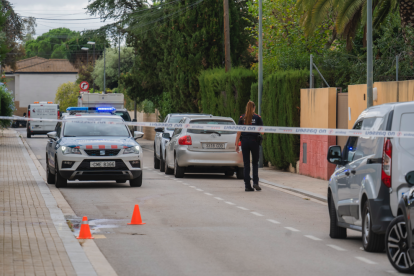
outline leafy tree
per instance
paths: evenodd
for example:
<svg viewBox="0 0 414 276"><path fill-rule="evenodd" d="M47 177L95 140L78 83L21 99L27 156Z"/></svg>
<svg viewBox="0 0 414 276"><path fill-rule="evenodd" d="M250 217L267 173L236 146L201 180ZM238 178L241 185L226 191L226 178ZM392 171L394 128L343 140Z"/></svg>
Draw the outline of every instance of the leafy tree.
<svg viewBox="0 0 414 276"><path fill-rule="evenodd" d="M106 87L111 89L117 87L118 87L118 66L119 54L118 49L114 48L107 48L106 51ZM129 47L122 47L120 55L121 56L120 65L120 72L128 72L132 68L134 61L134 56L133 49ZM97 59L92 75L95 80L95 84L103 90L104 61L103 56L98 60Z"/></svg>
<svg viewBox="0 0 414 276"><path fill-rule="evenodd" d="M15 109L14 100L11 94L3 83L0 86L0 116L12 116ZM11 125L11 121L9 120L0 120L0 129L7 128Z"/></svg>
<svg viewBox="0 0 414 276"><path fill-rule="evenodd" d="M55 101L59 106L62 111L64 111L69 107L73 106L77 106L77 102L79 94L79 88L77 84L73 82L66 82L68 83L64 83L59 86L56 94Z"/></svg>

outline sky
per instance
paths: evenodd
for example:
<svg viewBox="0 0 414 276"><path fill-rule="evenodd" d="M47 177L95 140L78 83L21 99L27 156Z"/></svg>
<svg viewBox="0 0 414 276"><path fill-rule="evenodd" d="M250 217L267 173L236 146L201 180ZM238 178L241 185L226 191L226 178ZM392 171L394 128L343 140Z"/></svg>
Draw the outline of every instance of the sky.
<svg viewBox="0 0 414 276"><path fill-rule="evenodd" d="M21 16L32 16L37 18L60 19L79 19L99 17L100 16L91 16L85 13L85 9L88 4L88 0L9 0L15 11L17 13ZM97 19L80 21L70 20L50 20L36 19L37 26L36 31L36 37L54 28L65 27L77 31L82 31L86 29L96 29L114 21L101 22L99 18Z"/></svg>

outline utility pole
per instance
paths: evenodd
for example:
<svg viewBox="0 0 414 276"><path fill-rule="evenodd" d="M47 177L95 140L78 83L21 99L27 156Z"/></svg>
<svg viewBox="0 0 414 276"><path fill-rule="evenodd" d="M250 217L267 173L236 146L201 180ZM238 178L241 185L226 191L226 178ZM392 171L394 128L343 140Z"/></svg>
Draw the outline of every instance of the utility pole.
<svg viewBox="0 0 414 276"><path fill-rule="evenodd" d="M227 72L231 70L231 64L230 45L230 36L229 17L229 5L228 0L223 0L224 14L224 28L225 48L225 72Z"/></svg>
<svg viewBox="0 0 414 276"><path fill-rule="evenodd" d="M262 96L263 88L263 41L262 20L262 0L259 0L259 29L258 33L259 43L259 53L258 60L259 64L258 77L258 115L261 115ZM259 160L259 167L262 168L263 166L263 149L261 145L260 147Z"/></svg>
<svg viewBox="0 0 414 276"><path fill-rule="evenodd" d="M104 57L104 79L103 77L104 81L104 85L103 94L106 94L106 58L105 51L106 53L106 49L104 46L104 53L103 51Z"/></svg>
<svg viewBox="0 0 414 276"><path fill-rule="evenodd" d="M120 35L119 33L118 41L119 45L118 50L119 53L117 54L119 54L118 59L118 91L120 88L120 58L121 60L120 51Z"/></svg>
<svg viewBox="0 0 414 276"><path fill-rule="evenodd" d="M314 85L313 84L313 56L311 53L310 58L310 75L309 84L309 88L312 89Z"/></svg>
<svg viewBox="0 0 414 276"><path fill-rule="evenodd" d="M373 40L372 33L372 0L367 0L367 108L373 106L373 59L372 38Z"/></svg>
<svg viewBox="0 0 414 276"><path fill-rule="evenodd" d="M397 55L396 58L396 80L397 82L399 78L398 77L399 63L399 55Z"/></svg>

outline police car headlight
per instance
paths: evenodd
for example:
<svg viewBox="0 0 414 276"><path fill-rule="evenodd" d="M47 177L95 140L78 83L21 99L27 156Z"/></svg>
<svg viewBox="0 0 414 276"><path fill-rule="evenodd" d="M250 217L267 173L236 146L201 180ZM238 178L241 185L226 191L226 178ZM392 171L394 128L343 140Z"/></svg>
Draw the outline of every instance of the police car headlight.
<svg viewBox="0 0 414 276"><path fill-rule="evenodd" d="M131 147L124 149L124 154L130 154L132 153L139 154L140 150L140 147L138 146L135 146Z"/></svg>
<svg viewBox="0 0 414 276"><path fill-rule="evenodd" d="M62 149L62 153L65 154L81 154L80 149L78 148L70 147L62 146L61 149Z"/></svg>

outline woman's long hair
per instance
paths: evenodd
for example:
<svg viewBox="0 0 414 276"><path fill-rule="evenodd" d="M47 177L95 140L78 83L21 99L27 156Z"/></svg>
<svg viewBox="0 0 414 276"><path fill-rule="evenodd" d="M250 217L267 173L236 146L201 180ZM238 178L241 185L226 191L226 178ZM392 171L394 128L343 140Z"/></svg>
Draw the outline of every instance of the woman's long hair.
<svg viewBox="0 0 414 276"><path fill-rule="evenodd" d="M244 124L247 125L251 125L252 123L253 114L254 114L255 103L249 100L249 101L246 106L246 110L244 118Z"/></svg>

